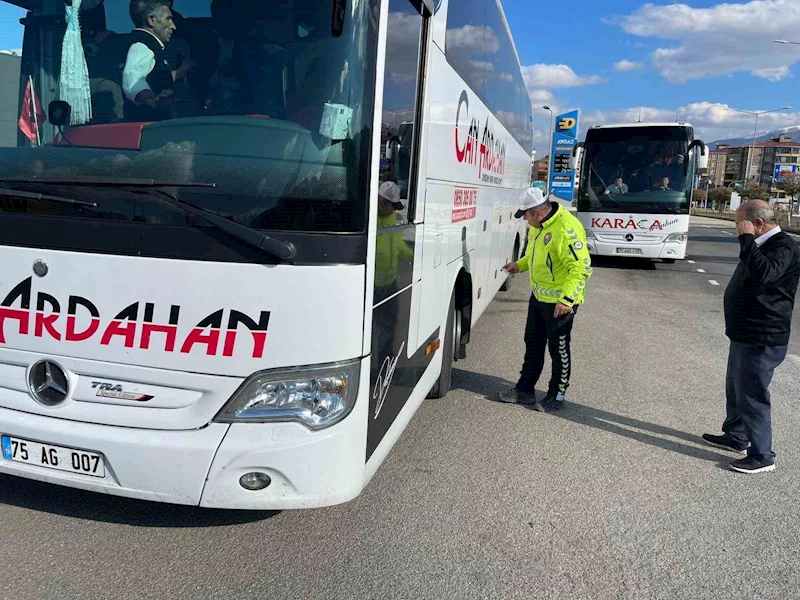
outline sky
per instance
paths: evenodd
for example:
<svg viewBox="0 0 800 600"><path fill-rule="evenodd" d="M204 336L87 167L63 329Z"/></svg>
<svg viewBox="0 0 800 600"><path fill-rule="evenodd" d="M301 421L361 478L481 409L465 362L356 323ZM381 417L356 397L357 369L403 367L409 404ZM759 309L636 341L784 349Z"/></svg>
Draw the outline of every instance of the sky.
<svg viewBox="0 0 800 600"><path fill-rule="evenodd" d="M800 125L800 47L775 44L776 39L800 41L800 0L761 0L739 1L693 0L683 3L661 0L649 3L638 0L571 0L566 11L564 3L538 0L502 0L534 107L535 140L538 157L546 153L550 114L541 108L545 103L555 110L581 109L582 129L595 124L638 120L640 104L643 121L688 121L705 142L753 134L755 117L727 110L763 111L793 105L795 109L760 116L758 131L763 132ZM22 29L18 21L24 11L0 1L0 50L21 48Z"/></svg>

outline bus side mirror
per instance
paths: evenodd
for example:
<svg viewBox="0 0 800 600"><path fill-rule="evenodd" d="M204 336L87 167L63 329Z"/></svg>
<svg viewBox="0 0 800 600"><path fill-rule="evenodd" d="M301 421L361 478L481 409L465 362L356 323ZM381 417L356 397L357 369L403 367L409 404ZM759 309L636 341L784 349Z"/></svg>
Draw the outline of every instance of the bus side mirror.
<svg viewBox="0 0 800 600"><path fill-rule="evenodd" d="M708 168L709 160L709 155L706 145L700 140L694 140L689 148L690 151L697 148L698 150L696 157L696 168L699 170L703 170ZM686 167L688 170L688 161L685 161Z"/></svg>
<svg viewBox="0 0 800 600"><path fill-rule="evenodd" d="M708 168L709 162L709 157L707 153L703 152L704 153L699 154L697 160L697 168L700 170L704 170Z"/></svg>
<svg viewBox="0 0 800 600"><path fill-rule="evenodd" d="M51 124L59 128L64 126L69 122L71 113L71 105L65 101L57 100L51 102L48 107L48 118Z"/></svg>
<svg viewBox="0 0 800 600"><path fill-rule="evenodd" d="M346 15L347 5L347 0L333 0L332 7L332 19L331 32L333 37L341 37L343 33Z"/></svg>
<svg viewBox="0 0 800 600"><path fill-rule="evenodd" d="M400 144L398 136L394 136L388 140L386 144L386 159L390 161L394 160L398 154Z"/></svg>
<svg viewBox="0 0 800 600"><path fill-rule="evenodd" d="M584 147L584 142L578 142L574 145L569 161L569 167L571 171L577 171L578 167L578 155L577 157L578 150Z"/></svg>

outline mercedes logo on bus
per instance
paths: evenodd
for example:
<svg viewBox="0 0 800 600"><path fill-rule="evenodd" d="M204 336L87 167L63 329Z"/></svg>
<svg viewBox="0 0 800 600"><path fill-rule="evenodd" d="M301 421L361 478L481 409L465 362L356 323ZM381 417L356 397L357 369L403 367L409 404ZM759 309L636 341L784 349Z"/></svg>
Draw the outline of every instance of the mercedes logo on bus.
<svg viewBox="0 0 800 600"><path fill-rule="evenodd" d="M625 239L627 242L631 242L635 240L634 235L629 233L630 234L626 234Z"/></svg>
<svg viewBox="0 0 800 600"><path fill-rule="evenodd" d="M68 398L69 381L65 372L60 366L51 361L43 360L33 365L28 376L28 384L30 392L35 400L45 406L51 407L62 403Z"/></svg>

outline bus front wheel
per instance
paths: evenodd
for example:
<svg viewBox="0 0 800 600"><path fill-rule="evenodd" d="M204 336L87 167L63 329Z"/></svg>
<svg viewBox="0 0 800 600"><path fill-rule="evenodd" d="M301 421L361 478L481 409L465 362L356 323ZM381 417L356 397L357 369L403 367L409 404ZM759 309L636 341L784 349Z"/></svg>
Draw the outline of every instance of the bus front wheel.
<svg viewBox="0 0 800 600"><path fill-rule="evenodd" d="M662 259L662 261L666 264L674 264L676 261L676 259L671 259L667 258L669 259Z"/></svg>

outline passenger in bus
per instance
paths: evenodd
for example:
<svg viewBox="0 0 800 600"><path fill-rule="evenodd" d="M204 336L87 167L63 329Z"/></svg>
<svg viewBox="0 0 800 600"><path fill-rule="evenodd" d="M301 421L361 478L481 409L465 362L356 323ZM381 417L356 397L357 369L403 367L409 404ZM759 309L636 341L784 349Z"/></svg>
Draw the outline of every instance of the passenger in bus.
<svg viewBox="0 0 800 600"><path fill-rule="evenodd" d="M669 191L670 189L670 185L671 183L669 178L667 177L663 177L665 178L662 178L661 182L657 184L660 190L665 191Z"/></svg>
<svg viewBox="0 0 800 600"><path fill-rule="evenodd" d="M612 195L623 195L628 193L628 185L624 183L622 178L618 177L615 181L608 189L606 193Z"/></svg>
<svg viewBox="0 0 800 600"><path fill-rule="evenodd" d="M192 61L186 61L177 68L170 64L165 48L176 29L169 6L171 0L131 0L130 9L131 18L136 28L130 35L132 43L128 51L122 77L124 93L126 97L125 116L127 120L138 121L155 121L167 119L172 116L170 107L174 100L175 81L184 77L193 67Z"/></svg>

